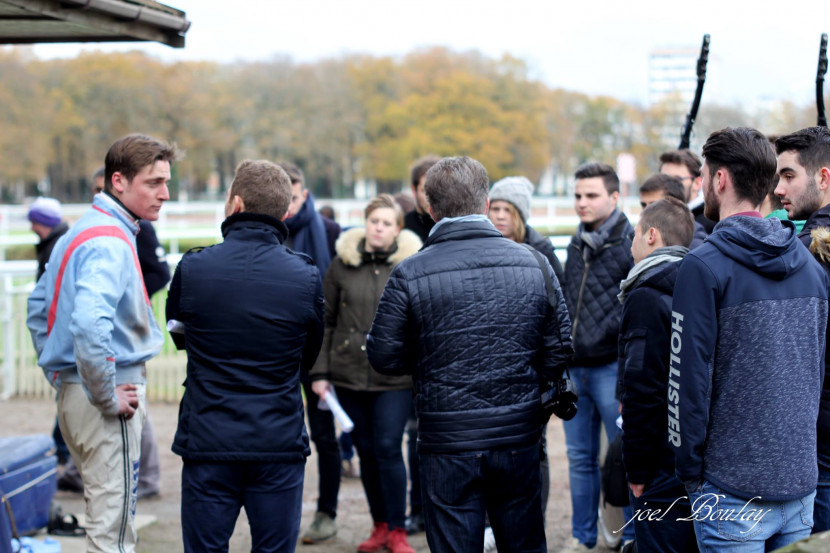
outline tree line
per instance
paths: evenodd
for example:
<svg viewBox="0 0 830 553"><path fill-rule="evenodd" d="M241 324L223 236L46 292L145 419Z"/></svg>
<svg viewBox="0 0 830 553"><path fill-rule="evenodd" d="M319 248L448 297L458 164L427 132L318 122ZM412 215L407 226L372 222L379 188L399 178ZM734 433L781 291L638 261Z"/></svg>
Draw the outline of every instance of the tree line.
<svg viewBox="0 0 830 553"><path fill-rule="evenodd" d="M295 161L304 169L309 187L320 197L353 197L357 182L376 181L378 191L398 191L406 183L409 163L425 154L473 156L486 166L492 180L519 173L537 182L546 171L567 176L586 159L613 163L618 153L629 152L635 156L640 180L655 170L658 153L675 146L687 107L671 101L647 107L604 96L594 96L550 87L531 77L527 63L508 55L495 59L476 52L457 52L442 48L420 49L400 58L354 55L299 64L286 57L247 63L165 62L136 51L125 53L85 53L71 59L40 60L28 48L8 47L0 50L0 199L15 203L27 196L47 194L64 201L84 201L92 172L102 165L107 147L117 138L130 132L141 132L174 141L187 152L185 160L175 165L172 198L218 198L232 179L235 165L245 157ZM726 125L751 125L770 133L782 133L815 123L814 107L784 102L771 111L749 114L739 107L722 105L705 95L695 130L699 139Z"/></svg>

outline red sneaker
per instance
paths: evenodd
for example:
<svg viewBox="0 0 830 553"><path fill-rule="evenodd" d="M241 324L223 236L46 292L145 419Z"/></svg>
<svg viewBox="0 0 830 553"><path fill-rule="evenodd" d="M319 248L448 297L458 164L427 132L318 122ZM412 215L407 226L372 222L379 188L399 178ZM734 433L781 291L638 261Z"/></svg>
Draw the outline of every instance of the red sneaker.
<svg viewBox="0 0 830 553"><path fill-rule="evenodd" d="M391 553L415 553L414 549L409 545L406 532L404 528L396 528L389 532L386 546Z"/></svg>
<svg viewBox="0 0 830 553"><path fill-rule="evenodd" d="M364 541L358 546L357 551L363 553L372 553L384 550L387 545L387 541L390 533L386 522L375 522L372 533L368 540Z"/></svg>

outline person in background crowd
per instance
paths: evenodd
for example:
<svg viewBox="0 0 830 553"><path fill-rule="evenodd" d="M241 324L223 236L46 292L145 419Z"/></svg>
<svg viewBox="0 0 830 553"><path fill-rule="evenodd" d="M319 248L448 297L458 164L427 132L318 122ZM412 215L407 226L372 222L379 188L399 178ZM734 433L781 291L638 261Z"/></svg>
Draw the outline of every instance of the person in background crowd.
<svg viewBox="0 0 830 553"><path fill-rule="evenodd" d="M685 202L685 193L682 182L678 177L660 173L651 176L644 181L639 190L641 207L645 209L648 205L666 197L673 197ZM708 235L704 227L697 221L695 221L695 230L693 239L689 248L693 249L702 244Z"/></svg>
<svg viewBox="0 0 830 553"><path fill-rule="evenodd" d="M600 488L599 449L599 434L604 424L609 443L614 440L619 431L616 425L619 405L615 395L617 380L617 345L622 307L617 297L620 283L632 269L631 242L634 231L625 215L617 207L619 192L619 179L613 168L605 163L587 163L576 169L575 206L580 223L569 245L565 271L564 293L573 326L572 333L574 356L571 374L578 391L578 411L574 419L563 422L567 449L572 507L572 539L564 551L574 553L594 550L597 541ZM630 526L625 531L624 540L634 536Z"/></svg>
<svg viewBox="0 0 830 553"><path fill-rule="evenodd" d="M391 195L383 194L370 201L365 209L365 228L352 228L342 234L337 243L337 254L324 278L323 286L326 303L325 334L323 349L311 373L312 389L322 398L335 387L341 404L356 425L351 435L360 457L361 477L374 524L372 535L357 547L360 552L390 551L394 553L412 553L404 527L407 481L401 446L404 428L411 411L412 381L411 376L387 376L377 373L370 365L366 355L366 337L384 287L393 268L403 260L418 251L422 244L415 233L403 229L403 212Z"/></svg>
<svg viewBox="0 0 830 553"><path fill-rule="evenodd" d="M406 215L413 211L416 205L415 200L411 194L404 192L399 192L393 196L395 200L401 207L405 215Z"/></svg>
<svg viewBox="0 0 830 553"><path fill-rule="evenodd" d="M679 267L672 304L668 399L668 436L676 457L676 473L694 505L716 496L718 512L735 512L751 508L762 516L695 517L694 527L701 551L768 552L808 536L813 525L813 508L818 474L816 429L824 370L825 339L828 311L828 275L799 242L792 222L761 218L758 208L771 187L776 170L775 153L764 135L750 128L726 128L711 134L704 145L703 185L706 217L719 222L705 244L688 253Z"/></svg>
<svg viewBox="0 0 830 553"><path fill-rule="evenodd" d="M332 206L328 205L321 206L318 212L320 215L332 221L336 221L335 211Z"/></svg>
<svg viewBox="0 0 830 553"><path fill-rule="evenodd" d="M168 327L178 348L187 350L187 385L181 404L173 451L183 458L181 519L185 553L227 551L240 509L244 506L251 530L252 552L293 552L299 535L305 462L310 450L304 423L299 373L311 369L319 352L323 335L323 297L319 273L308 256L292 252L281 244L288 233L284 221L292 194L289 177L278 165L264 160L240 162L228 193L222 226L223 242L210 247L189 250L178 265L167 300Z"/></svg>
<svg viewBox="0 0 830 553"><path fill-rule="evenodd" d="M697 222L703 226L708 235L712 232L715 222L707 218L704 213L704 198L701 192L702 181L701 172L701 162L698 156L688 149L682 149L665 152L660 156L660 173L678 177L682 182L686 192L685 199Z"/></svg>
<svg viewBox="0 0 830 553"><path fill-rule="evenodd" d="M431 154L415 161L410 169L410 182L414 204L414 208L406 213L404 220L404 228L413 232L425 243L435 223L430 214L428 202L424 187L426 172L441 159ZM424 531L424 518L422 512L422 499L420 479L419 459L416 446L417 440L417 421L413 403L413 410L407 424L408 456L410 487L410 514L406 520L406 529L408 534L415 534Z"/></svg>
<svg viewBox="0 0 830 553"><path fill-rule="evenodd" d="M61 219L61 206L59 201L51 198L39 197L29 206L28 218L31 223L31 229L40 239L39 243L35 246L38 265L36 280L40 279L45 270L46 265L57 240L69 230L68 224Z"/></svg>
<svg viewBox="0 0 830 553"><path fill-rule="evenodd" d="M44 272L52 251L59 238L69 230L68 224L61 219L61 205L56 199L40 197L33 202L28 211L28 218L31 223L31 229L40 239L39 243L35 245L37 264L36 282ZM56 454L60 465L72 463L69 451L61 434L57 418L53 430L53 438L56 444ZM82 491L82 483L77 491Z"/></svg>
<svg viewBox="0 0 830 553"><path fill-rule="evenodd" d="M329 254L332 259L335 255L335 243L339 235L342 230L339 224L336 223L334 209L328 205L324 205L317 212L322 216L326 232L327 243L329 247Z"/></svg>
<svg viewBox="0 0 830 553"><path fill-rule="evenodd" d="M671 329L671 301L679 263L688 252L696 223L683 198L670 196L650 203L641 214L632 243L632 254L635 265L621 285L620 301L623 305L618 346L621 400L623 421L622 444L623 455L634 513L654 509L671 514L656 521L638 517L628 524L634 525L637 553L696 553L698 549L691 519L691 506L682 484L674 475L674 459L665 422L668 415L667 391L668 387Z"/></svg>
<svg viewBox="0 0 830 553"><path fill-rule="evenodd" d="M489 516L499 551L547 552L541 503L540 438L543 427L539 380L553 382L562 378L570 353L570 325L564 301L551 266L543 257L503 237L487 218L489 184L486 170L479 162L467 157L443 158L427 172L425 186L431 216L437 221L423 249L394 267L384 291L367 340L368 361L377 372L392 376L412 375L417 388L418 442L427 540L432 553L482 553L486 512Z"/></svg>
<svg viewBox="0 0 830 553"><path fill-rule="evenodd" d="M428 170L441 159L436 156L429 155L415 161L410 170L410 180L412 195L415 200L414 209L406 214L404 227L418 235L422 242L426 242L430 232L435 224L428 211L429 207L427 196L424 190L425 176Z"/></svg>
<svg viewBox="0 0 830 553"><path fill-rule="evenodd" d="M774 192L792 219L806 220L797 237L810 250L830 276L830 131L825 127L810 127L779 138L775 143L777 154L777 185ZM815 502L813 533L830 530L830 380L827 373L829 363L825 359L825 377L817 427L818 459L819 474Z"/></svg>
<svg viewBox="0 0 830 553"><path fill-rule="evenodd" d="M135 245L139 219L157 220L162 204L169 199L170 164L179 155L175 147L146 136L133 134L117 140L107 152L105 162L107 182L104 192L95 196L92 207L55 246L52 254L57 262L49 264L28 300L28 324L40 365L49 381L58 388L58 416L62 434L83 477L86 507L87 551L134 552L136 542L135 511L139 464L140 437L145 415L145 363L160 352L163 342L142 278Z"/></svg>
<svg viewBox="0 0 830 553"><path fill-rule="evenodd" d="M561 263L555 253L555 248L549 239L541 235L527 223L530 216L531 197L533 192L533 184L525 177L518 176L504 178L494 184L489 194L490 202L489 217L491 221L502 234L515 242L528 244L547 257L561 285L564 277Z"/></svg>
<svg viewBox="0 0 830 553"><path fill-rule="evenodd" d="M308 373L303 371L300 376L306 400L306 408L311 439L316 447L319 479L319 495L314 519L302 538L304 544L318 543L336 535L337 529L336 521L337 505L341 476L341 465L340 446L336 437L334 421L331 411L319 409L319 397L313 393ZM287 173L291 181L292 195L285 222L289 233L283 244L290 249L306 254L314 261L322 281L330 264L336 238L340 228L336 223L322 216L316 212L313 195L306 189L303 171L291 162L278 162L279 166Z"/></svg>

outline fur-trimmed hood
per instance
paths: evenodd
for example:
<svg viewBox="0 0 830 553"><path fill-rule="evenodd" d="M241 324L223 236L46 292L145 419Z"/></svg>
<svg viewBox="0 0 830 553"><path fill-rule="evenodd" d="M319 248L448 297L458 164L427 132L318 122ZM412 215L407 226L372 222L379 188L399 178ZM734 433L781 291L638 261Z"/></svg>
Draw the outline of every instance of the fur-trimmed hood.
<svg viewBox="0 0 830 553"><path fill-rule="evenodd" d="M356 227L343 232L337 240L335 246L337 256L346 266L359 267L363 262L362 252L359 247L366 234L365 227ZM396 251L389 256L387 262L393 266L417 252L422 246L421 239L413 232L403 228L396 239L397 247Z"/></svg>
<svg viewBox="0 0 830 553"><path fill-rule="evenodd" d="M811 239L810 250L822 264L830 264L830 229L823 227L818 227L811 230Z"/></svg>

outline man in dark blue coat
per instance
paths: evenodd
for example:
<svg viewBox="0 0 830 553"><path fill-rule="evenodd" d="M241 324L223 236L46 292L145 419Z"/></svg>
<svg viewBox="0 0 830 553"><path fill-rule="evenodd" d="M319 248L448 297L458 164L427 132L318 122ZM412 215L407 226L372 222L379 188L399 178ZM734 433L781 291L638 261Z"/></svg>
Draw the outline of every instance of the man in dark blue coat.
<svg viewBox="0 0 830 553"><path fill-rule="evenodd" d="M320 275L309 257L290 251L282 245L288 231L283 223L292 192L287 174L272 162L247 160L240 164L228 195L222 227L224 242L207 248L191 250L182 259L174 275L167 302L168 327L178 347L188 350L186 390L181 404L173 451L182 456L182 524L185 552L225 551L242 505L250 522L253 551L294 552L299 532L305 459L310 453L305 429L299 372L313 367L323 339L323 299Z"/></svg>
<svg viewBox="0 0 830 553"><path fill-rule="evenodd" d="M793 222L762 218L758 208L771 187L776 170L775 153L764 135L750 128L727 128L711 134L703 148L703 185L706 217L719 222L705 243L685 256L679 269L672 304L668 398L668 437L675 453L677 477L685 484L695 511L695 531L701 551L771 551L810 535L818 474L816 428L824 369L825 335L828 311L828 276L797 238ZM741 512L741 516L714 516L716 508L720 513Z"/></svg>
<svg viewBox="0 0 830 553"><path fill-rule="evenodd" d="M369 361L378 372L391 375L410 374L414 375L423 506L428 544L433 553L481 553L486 515L487 511L499 551L546 552L541 506L540 437L543 421L540 405L540 382L560 379L570 353L570 325L564 300L548 261L539 262L529 249L503 237L487 218L489 185L485 168L472 158L443 158L427 172L425 185L431 216L437 221L423 249L392 270L366 343ZM551 277L550 301L542 267Z"/></svg>
<svg viewBox="0 0 830 553"><path fill-rule="evenodd" d="M666 425L671 325L671 300L680 260L688 253L696 222L682 197L671 196L649 204L642 213L632 243L632 254L636 264L621 285L620 299L623 303L619 343L620 396L623 420L622 448L635 519L627 523L635 528L637 553L690 553L698 550L691 520L681 520L692 513L684 487L674 474L674 455L669 445ZM657 521L640 515L649 512L657 508L663 516Z"/></svg>

